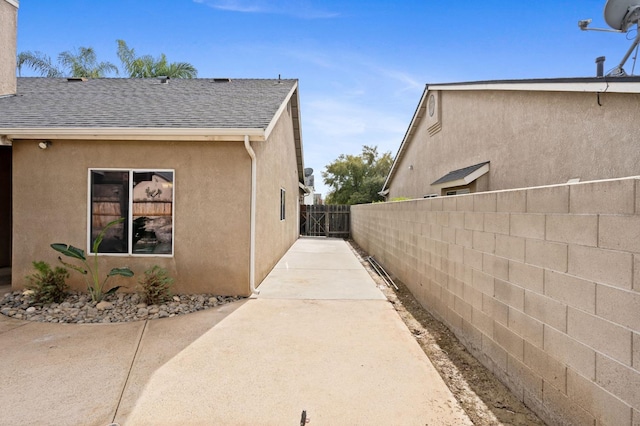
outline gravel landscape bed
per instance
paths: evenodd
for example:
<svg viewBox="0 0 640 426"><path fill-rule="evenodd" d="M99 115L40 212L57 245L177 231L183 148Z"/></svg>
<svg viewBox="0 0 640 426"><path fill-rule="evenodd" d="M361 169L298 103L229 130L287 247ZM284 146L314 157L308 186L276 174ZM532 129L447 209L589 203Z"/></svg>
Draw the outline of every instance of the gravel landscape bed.
<svg viewBox="0 0 640 426"><path fill-rule="evenodd" d="M126 322L171 317L195 312L237 301L244 298L235 296L217 296L212 294L174 295L170 301L157 305L148 305L142 301L140 295L135 293L119 293L107 296L104 300L98 303L92 302L88 294L80 293L71 293L61 304L53 303L40 306L33 304L30 296L18 291L5 293L0 302L0 313L9 317L22 320L56 323L107 323Z"/></svg>

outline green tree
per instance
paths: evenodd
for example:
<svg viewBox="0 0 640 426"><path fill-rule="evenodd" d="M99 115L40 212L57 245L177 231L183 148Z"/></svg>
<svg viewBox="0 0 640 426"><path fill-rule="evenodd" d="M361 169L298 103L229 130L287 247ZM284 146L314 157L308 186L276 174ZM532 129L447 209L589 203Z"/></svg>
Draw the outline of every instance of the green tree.
<svg viewBox="0 0 640 426"><path fill-rule="evenodd" d="M117 40L118 46L117 54L122 63L125 72L132 78L146 78L164 76L172 78L193 78L197 77L197 71L195 67L189 63L183 62L168 62L165 54L161 54L159 58L155 59L151 55L137 56L133 48L129 48L124 40Z"/></svg>
<svg viewBox="0 0 640 426"><path fill-rule="evenodd" d="M98 62L96 53L92 47L82 47L73 51L65 51L59 54L55 65L49 56L39 51L31 52L32 51L21 52L17 57L17 61L18 75L21 75L22 66L28 66L45 77L58 77L67 76L72 77L101 78L112 72L118 75L118 68L113 64L109 62Z"/></svg>
<svg viewBox="0 0 640 426"><path fill-rule="evenodd" d="M340 155L335 161L328 165L322 175L325 184L331 189L325 200L326 204L360 204L383 200L383 197L379 195L392 164L391 152L384 153L380 156L377 151L377 147L372 147L364 145L361 155Z"/></svg>
<svg viewBox="0 0 640 426"><path fill-rule="evenodd" d="M23 66L31 68L42 76L47 77L62 77L63 73L61 69L52 63L51 58L47 55L38 51L33 52L30 51L22 52L17 55L17 66L18 74L20 77Z"/></svg>

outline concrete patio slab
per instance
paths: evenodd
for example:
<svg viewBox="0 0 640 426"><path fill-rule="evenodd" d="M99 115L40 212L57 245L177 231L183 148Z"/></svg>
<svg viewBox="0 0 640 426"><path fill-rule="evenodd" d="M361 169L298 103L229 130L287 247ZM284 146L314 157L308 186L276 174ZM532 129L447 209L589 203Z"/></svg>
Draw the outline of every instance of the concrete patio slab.
<svg viewBox="0 0 640 426"><path fill-rule="evenodd" d="M259 287L260 295L255 297L275 299L313 299L336 300L387 300L382 292L378 289L366 270L361 267L358 269L352 269L340 270L339 279L336 279L336 270L289 268L274 269Z"/></svg>
<svg viewBox="0 0 640 426"><path fill-rule="evenodd" d="M363 270L362 266L348 245L342 240L325 239L324 241L316 238L300 238L289 250L276 265L273 269L297 269L320 270Z"/></svg>
<svg viewBox="0 0 640 426"><path fill-rule="evenodd" d="M144 322L110 325L47 324L34 322L28 323L0 333L0 406L2 410L0 425L42 425L65 424L106 425L113 417L144 326Z"/></svg>
<svg viewBox="0 0 640 426"><path fill-rule="evenodd" d="M156 371L189 346L244 304L246 299L216 308L173 318L160 319L147 322L126 386L122 395L122 399L118 408L115 422L122 425L129 424L126 420L141 393L155 371Z"/></svg>
<svg viewBox="0 0 640 426"><path fill-rule="evenodd" d="M468 425L472 424L389 302L384 297L344 240L299 239L260 287L260 296L189 315L151 321L116 324L54 324L20 321L0 316L0 425L38 425L57 424L106 426L114 420L122 425L299 425L302 410L306 410L312 424L351 425Z"/></svg>
<svg viewBox="0 0 640 426"><path fill-rule="evenodd" d="M472 425L391 305L382 301L354 301L274 300L252 299L154 373L128 418L129 424L142 425L205 424L220 425L274 425L299 424L302 410L306 410L313 425Z"/></svg>

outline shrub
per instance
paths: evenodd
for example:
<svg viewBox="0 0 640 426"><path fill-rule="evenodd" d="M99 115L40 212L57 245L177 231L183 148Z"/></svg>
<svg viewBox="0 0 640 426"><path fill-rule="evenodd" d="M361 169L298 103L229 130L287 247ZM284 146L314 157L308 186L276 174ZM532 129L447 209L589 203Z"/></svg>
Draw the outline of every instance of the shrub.
<svg viewBox="0 0 640 426"><path fill-rule="evenodd" d="M105 287L107 282L110 277L118 275L131 278L134 274L128 267L112 268L102 283L99 278L98 261L98 250L108 229L113 226L124 221L124 217L111 222L106 225L94 241L92 246L93 256L93 266L91 266L83 250L68 244L59 243L51 244L52 248L68 257L78 260L82 263L83 267L64 262L60 256L58 258L63 265L79 272L84 275L88 291L94 302L100 302L105 295L113 294L122 286L116 286L105 292Z"/></svg>
<svg viewBox="0 0 640 426"><path fill-rule="evenodd" d="M49 264L43 261L35 262L34 260L33 265L37 272L27 277L29 283L26 287L33 292L34 302L39 304L60 303L66 298L68 287L65 280L69 277L69 273L65 268L57 267L53 270Z"/></svg>
<svg viewBox="0 0 640 426"><path fill-rule="evenodd" d="M159 304L168 300L171 298L170 288L174 282L173 278L169 276L167 270L156 265L150 269L146 270L143 276L139 281L146 304Z"/></svg>

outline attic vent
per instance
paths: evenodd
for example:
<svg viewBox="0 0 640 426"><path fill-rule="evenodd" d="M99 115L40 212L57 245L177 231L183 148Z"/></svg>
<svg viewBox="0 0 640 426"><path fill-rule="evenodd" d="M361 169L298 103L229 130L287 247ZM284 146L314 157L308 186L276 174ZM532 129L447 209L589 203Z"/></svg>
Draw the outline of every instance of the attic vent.
<svg viewBox="0 0 640 426"><path fill-rule="evenodd" d="M215 78L213 79L214 83L226 83L231 82L231 79L229 78Z"/></svg>
<svg viewBox="0 0 640 426"><path fill-rule="evenodd" d="M87 78L83 77L70 77L66 79L68 80L66 81L71 82L83 82L88 80Z"/></svg>
<svg viewBox="0 0 640 426"><path fill-rule="evenodd" d="M160 76L158 77L161 84L168 84L170 77L166 76Z"/></svg>

